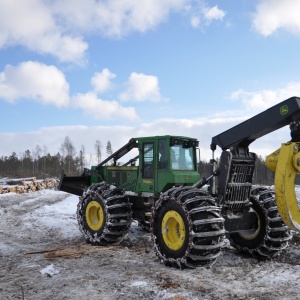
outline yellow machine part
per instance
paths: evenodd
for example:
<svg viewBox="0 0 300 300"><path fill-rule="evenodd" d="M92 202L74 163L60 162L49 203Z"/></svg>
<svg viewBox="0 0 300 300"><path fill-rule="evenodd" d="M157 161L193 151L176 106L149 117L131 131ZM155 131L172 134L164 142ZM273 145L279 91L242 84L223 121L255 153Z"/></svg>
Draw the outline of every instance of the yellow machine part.
<svg viewBox="0 0 300 300"><path fill-rule="evenodd" d="M165 243L169 248L170 249L176 251L180 249L183 245L185 240L186 231L185 233L185 225L183 220L179 213L173 210L169 210L165 215L162 220L162 236Z"/></svg>
<svg viewBox="0 0 300 300"><path fill-rule="evenodd" d="M277 150L271 154L267 157L266 162L267 166L270 170L275 172L275 178L274 182L275 188L275 194L277 207L283 221L289 228L293 230L300 231L300 213L295 191L295 178L297 173L300 172L300 143L295 143L291 142L282 144L280 149Z"/></svg>
<svg viewBox="0 0 300 300"><path fill-rule="evenodd" d="M92 201L90 202L89 202L86 208L86 214L85 212L86 220L86 221L88 225L92 230L96 231L100 230L104 223L104 213L102 208L98 201Z"/></svg>

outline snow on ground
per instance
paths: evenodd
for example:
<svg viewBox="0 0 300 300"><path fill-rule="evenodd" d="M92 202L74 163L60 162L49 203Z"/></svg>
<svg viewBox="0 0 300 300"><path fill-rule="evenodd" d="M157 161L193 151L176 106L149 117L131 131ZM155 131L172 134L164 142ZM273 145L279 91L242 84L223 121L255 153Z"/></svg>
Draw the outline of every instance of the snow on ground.
<svg viewBox="0 0 300 300"><path fill-rule="evenodd" d="M70 237L75 236L80 234L75 216L77 207L78 200L78 196L72 195L61 201L53 205L49 204L41 207L37 209L33 212L28 213L23 219L25 223L26 222L31 225L40 226L46 227L50 229L55 229L59 231L62 235ZM51 195L55 195L59 192L55 191L48 190L46 191L47 197L51 197Z"/></svg>
<svg viewBox="0 0 300 300"><path fill-rule="evenodd" d="M275 258L260 262L254 258L239 254L227 242L216 264L210 268L200 268L193 270L180 270L164 267L153 252L149 233L145 232L134 223L127 238L118 247L94 247L87 244L78 228L76 218L77 196L72 196L66 193L50 190L18 195L13 193L0 195L0 299L94 299L120 299L188 300L205 299L300 299L300 236L296 235L288 248ZM63 250L56 252L48 252L54 248ZM297 194L300 194L300 188L297 186Z"/></svg>

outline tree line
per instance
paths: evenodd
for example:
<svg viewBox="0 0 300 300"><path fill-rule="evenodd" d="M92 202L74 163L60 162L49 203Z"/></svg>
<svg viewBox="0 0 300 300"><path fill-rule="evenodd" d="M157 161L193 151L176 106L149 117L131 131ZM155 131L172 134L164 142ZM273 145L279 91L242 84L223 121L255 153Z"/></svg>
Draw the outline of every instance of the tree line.
<svg viewBox="0 0 300 300"><path fill-rule="evenodd" d="M35 177L41 178L54 177L59 177L62 169L69 175L81 175L85 167L100 163L103 159L103 147L100 140L96 140L94 146L94 153L87 155L84 145L81 146L79 151L77 152L75 147L70 138L66 136L57 153L52 156L48 151L47 146L43 146L37 145L32 151L28 150L18 155L15 151L9 156L4 156L0 157L0 177L14 177L18 178ZM266 167L265 160L262 156L257 156L253 179L253 184L259 184L272 185L274 182L274 174ZM198 170L202 177L207 177L211 175L211 170L210 163L206 161L202 161L199 165ZM105 158L109 156L113 153L111 142L107 141L105 152ZM300 181L298 178L295 182L299 185Z"/></svg>
<svg viewBox="0 0 300 300"><path fill-rule="evenodd" d="M0 177L14 177L18 178L35 177L41 178L54 177L59 177L62 169L69 175L81 175L85 167L94 164L99 164L102 160L102 144L100 140L96 140L94 146L95 153L87 155L83 144L78 152L76 149L70 138L66 136L57 153L53 155L49 153L46 145L43 146L37 145L32 151L28 150L22 153L17 154L15 151L9 156L0 156ZM108 140L106 147L106 156L110 156L113 152L111 142Z"/></svg>

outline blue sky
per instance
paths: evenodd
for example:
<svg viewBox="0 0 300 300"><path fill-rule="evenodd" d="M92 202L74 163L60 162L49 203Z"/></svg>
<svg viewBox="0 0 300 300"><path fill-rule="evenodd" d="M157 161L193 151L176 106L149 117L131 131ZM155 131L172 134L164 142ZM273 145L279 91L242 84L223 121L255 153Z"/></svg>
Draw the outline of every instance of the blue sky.
<svg viewBox="0 0 300 300"><path fill-rule="evenodd" d="M54 1L31 0L0 0L0 74L1 144L0 155L10 155L14 150L19 156L26 150L34 150L36 145L45 146L52 155L59 150L65 136L69 136L78 151L83 144L88 157L93 155L95 140L101 140L105 153L105 145L109 139L115 151L132 137L166 134L179 134L199 138L203 158L210 159L209 145L212 137L271 106L292 96L300 96L299 54L300 44L300 19L297 13L300 9L300 0L243 0L239 1L165 0L117 0L113 1L77 0ZM264 156L279 147L281 143L289 140L289 132L285 129L256 141L250 149Z"/></svg>

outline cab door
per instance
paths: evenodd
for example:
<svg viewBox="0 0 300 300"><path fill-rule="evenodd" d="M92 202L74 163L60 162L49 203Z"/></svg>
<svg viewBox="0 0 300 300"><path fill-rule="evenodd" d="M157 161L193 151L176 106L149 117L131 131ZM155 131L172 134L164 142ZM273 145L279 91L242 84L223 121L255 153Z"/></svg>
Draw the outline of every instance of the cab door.
<svg viewBox="0 0 300 300"><path fill-rule="evenodd" d="M170 153L169 140L166 138L159 138L158 141L158 152L156 173L156 192L160 192L164 191L171 181L172 182L173 182L173 178L171 176L169 164L170 164L169 153Z"/></svg>
<svg viewBox="0 0 300 300"><path fill-rule="evenodd" d="M140 164L141 164L140 173L140 177L141 179L139 183L139 191L142 192L149 192L154 193L155 189L155 182L154 178L155 172L154 173L155 167L155 142L153 141L148 141L142 143L140 151L141 155Z"/></svg>

